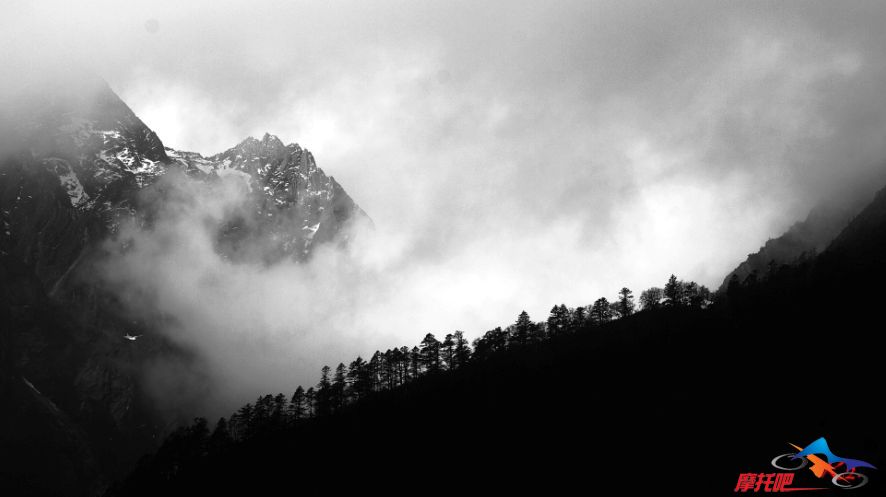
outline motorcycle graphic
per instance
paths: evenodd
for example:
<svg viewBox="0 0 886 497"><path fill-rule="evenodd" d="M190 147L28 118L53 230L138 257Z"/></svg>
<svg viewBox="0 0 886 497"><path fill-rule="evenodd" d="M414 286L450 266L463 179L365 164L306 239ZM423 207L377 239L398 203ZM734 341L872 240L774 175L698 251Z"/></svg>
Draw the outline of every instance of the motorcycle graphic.
<svg viewBox="0 0 886 497"><path fill-rule="evenodd" d="M788 471L798 471L810 465L810 469L818 479L828 475L831 479L832 484L839 488L846 489L856 489L868 484L868 476L858 471L859 468L865 468L878 469L866 461L844 458L837 456L831 451L824 437L821 437L804 448L789 443L798 452L782 454L772 459L771 464L776 468Z"/></svg>

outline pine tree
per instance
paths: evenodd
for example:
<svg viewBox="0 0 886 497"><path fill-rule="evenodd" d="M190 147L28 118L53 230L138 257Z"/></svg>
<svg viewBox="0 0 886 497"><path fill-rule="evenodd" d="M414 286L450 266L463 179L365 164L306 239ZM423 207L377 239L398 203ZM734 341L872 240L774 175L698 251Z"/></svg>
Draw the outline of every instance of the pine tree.
<svg viewBox="0 0 886 497"><path fill-rule="evenodd" d="M384 364L384 356L380 351L376 351L373 355L368 364L368 374L370 391L380 391L382 386L382 379Z"/></svg>
<svg viewBox="0 0 886 497"><path fill-rule="evenodd" d="M387 377L388 375L388 388L391 389L396 388L399 384L399 349L397 348L387 350L385 354Z"/></svg>
<svg viewBox="0 0 886 497"><path fill-rule="evenodd" d="M245 439L251 437L254 432L254 410L252 404L248 403L239 409L236 415L238 421L235 426L234 433L235 438L240 439Z"/></svg>
<svg viewBox="0 0 886 497"><path fill-rule="evenodd" d="M464 367L470 359L471 353L470 346L462 331L457 331L454 333L455 345L455 350L454 357L457 367Z"/></svg>
<svg viewBox="0 0 886 497"><path fill-rule="evenodd" d="M293 395L290 401L290 411L292 419L297 420L304 419L306 412L306 408L305 401L306 403L305 392L302 386L298 386Z"/></svg>
<svg viewBox="0 0 886 497"><path fill-rule="evenodd" d="M445 336L441 346L441 350L444 364L447 370L453 370L455 367L455 340L453 334L450 333Z"/></svg>
<svg viewBox="0 0 886 497"><path fill-rule="evenodd" d="M527 312L524 309L520 314L513 328L512 340L519 345L524 345L533 340L535 333L535 325L531 320Z"/></svg>
<svg viewBox="0 0 886 497"><path fill-rule="evenodd" d="M413 379L417 379L422 373L422 358L420 349L415 345L410 352L410 365L411 375Z"/></svg>
<svg viewBox="0 0 886 497"><path fill-rule="evenodd" d="M664 299L665 297L664 305L667 307L677 307L682 305L683 301L683 287L682 282L678 281L675 275L672 274L669 279L664 288Z"/></svg>
<svg viewBox="0 0 886 497"><path fill-rule="evenodd" d="M554 305L552 308L546 323L549 336L558 336L564 333L568 326L568 321L563 314L561 306Z"/></svg>
<svg viewBox="0 0 886 497"><path fill-rule="evenodd" d="M221 417L218 421L209 439L209 448L210 452L217 454L227 449L233 441L232 435L231 435L228 423L224 417Z"/></svg>
<svg viewBox="0 0 886 497"><path fill-rule="evenodd" d="M333 408L337 410L343 408L346 402L346 369L344 364L340 363L336 368L332 386L333 404Z"/></svg>
<svg viewBox="0 0 886 497"><path fill-rule="evenodd" d="M550 315L547 321L547 331L550 336L556 336L564 334L574 329L573 316L565 304L552 307Z"/></svg>
<svg viewBox="0 0 886 497"><path fill-rule="evenodd" d="M287 405L288 403L286 397L283 393L278 393L274 398L273 408L271 415L271 421L276 424L279 424L286 419L287 413Z"/></svg>
<svg viewBox="0 0 886 497"><path fill-rule="evenodd" d="M350 385L350 389L353 393L354 398L358 401L366 396L371 390L371 385L367 365L363 359L358 356L349 366L347 374L347 380Z"/></svg>
<svg viewBox="0 0 886 497"><path fill-rule="evenodd" d="M264 429L270 420L274 410L274 397L269 394L260 397L256 400L254 414L254 420L256 428Z"/></svg>
<svg viewBox="0 0 886 497"><path fill-rule="evenodd" d="M316 402L316 392L314 387L309 387L305 393L305 397L306 409L309 417L313 418L317 415Z"/></svg>
<svg viewBox="0 0 886 497"><path fill-rule="evenodd" d="M401 377L401 384L406 384L410 378L410 351L408 347L402 346L399 353Z"/></svg>
<svg viewBox="0 0 886 497"><path fill-rule="evenodd" d="M626 317L631 315L634 311L635 305L633 301L633 295L630 289L623 287L619 292L619 299L617 305L618 315L621 317Z"/></svg>
<svg viewBox="0 0 886 497"><path fill-rule="evenodd" d="M574 332L582 328L586 324L587 320L587 311L586 307L580 306L572 310L569 328L569 332Z"/></svg>
<svg viewBox="0 0 886 497"><path fill-rule="evenodd" d="M421 344L421 356L423 364L428 372L434 372L439 371L441 367L440 358L440 354L441 344L432 333L428 333L422 341Z"/></svg>
<svg viewBox="0 0 886 497"><path fill-rule="evenodd" d="M380 371L380 383L383 389L389 390L394 387L394 377L392 365L392 354L390 348L382 355L382 359Z"/></svg>
<svg viewBox="0 0 886 497"><path fill-rule="evenodd" d="M317 386L316 394L317 414L320 416L328 415L331 411L332 403L332 384L329 377L331 369L327 364L321 370L321 379Z"/></svg>

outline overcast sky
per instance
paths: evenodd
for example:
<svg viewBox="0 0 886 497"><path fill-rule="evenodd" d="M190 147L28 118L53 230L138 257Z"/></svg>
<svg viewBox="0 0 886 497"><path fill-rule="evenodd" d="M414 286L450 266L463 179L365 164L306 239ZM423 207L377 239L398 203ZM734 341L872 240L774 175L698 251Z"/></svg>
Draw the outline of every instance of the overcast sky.
<svg viewBox="0 0 886 497"><path fill-rule="evenodd" d="M404 269L403 290L428 301L427 308L400 295L418 314L391 331L399 342L415 343L425 331L468 330L471 335L512 320L523 307L540 320L555 302L584 306L600 296L612 298L624 284L638 291L664 282L670 273L714 287L749 253L799 219L829 191L886 159L886 29L886 3L845 1L599 2L252 1L40 2L5 0L0 8L1 55L15 67L52 59L92 65L169 147L213 154L266 131L312 150L323 171L334 176L369 215L391 248L386 265Z"/></svg>

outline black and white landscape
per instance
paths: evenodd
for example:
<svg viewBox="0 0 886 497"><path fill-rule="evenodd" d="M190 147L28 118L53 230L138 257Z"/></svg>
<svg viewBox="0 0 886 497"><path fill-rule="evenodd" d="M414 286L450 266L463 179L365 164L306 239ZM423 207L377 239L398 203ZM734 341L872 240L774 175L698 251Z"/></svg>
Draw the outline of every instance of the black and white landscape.
<svg viewBox="0 0 886 497"><path fill-rule="evenodd" d="M0 9L0 496L84 496L342 494L734 495L739 474L770 471L773 457L824 436L836 453L884 466L880 302L886 294L886 5L868 1L486 2L9 2ZM827 486L818 493L881 493L883 476L871 469L863 489L844 490L799 472L793 487Z"/></svg>

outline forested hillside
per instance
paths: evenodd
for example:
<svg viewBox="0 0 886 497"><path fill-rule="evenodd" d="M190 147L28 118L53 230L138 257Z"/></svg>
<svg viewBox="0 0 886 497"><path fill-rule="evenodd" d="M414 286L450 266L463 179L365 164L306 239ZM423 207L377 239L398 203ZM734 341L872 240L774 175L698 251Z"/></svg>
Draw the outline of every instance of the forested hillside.
<svg viewBox="0 0 886 497"><path fill-rule="evenodd" d="M883 409L879 400L879 312L874 304L884 295L881 283L886 273L886 193L881 192L823 254L794 266L774 266L767 274L732 285L711 304L697 286L671 278L657 300L658 289L643 292L644 310L615 318L618 307L629 307L628 291L614 306L600 299L587 311L555 307L544 327L522 314L513 326L491 331L473 343L470 354L461 334L454 333L440 342L428 334L419 347L396 349L324 371L319 384L290 395L264 396L213 427L203 418L173 434L156 454L144 458L134 474L111 490L113 495L193 494L217 491L317 493L339 493L347 489L406 493L460 494L466 492L544 489L546 493L578 490L584 493L710 495L732 493L738 473L763 469L792 442L801 445L824 435L844 453L863 455L877 466L883 449ZM865 491L882 488L875 477Z"/></svg>

